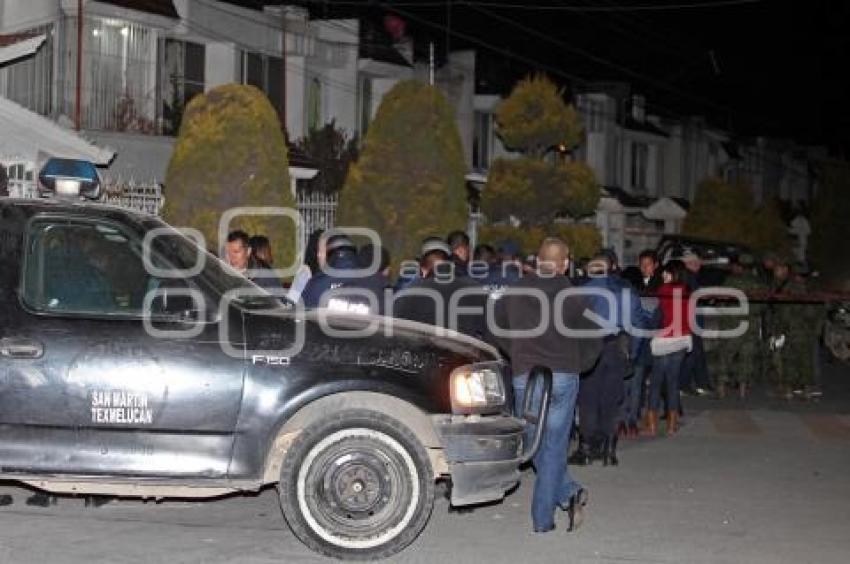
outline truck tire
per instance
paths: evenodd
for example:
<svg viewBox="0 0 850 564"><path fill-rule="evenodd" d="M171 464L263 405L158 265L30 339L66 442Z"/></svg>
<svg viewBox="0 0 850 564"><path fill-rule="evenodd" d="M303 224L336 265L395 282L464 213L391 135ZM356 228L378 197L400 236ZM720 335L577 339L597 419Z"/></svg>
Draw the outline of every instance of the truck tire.
<svg viewBox="0 0 850 564"><path fill-rule="evenodd" d="M366 560L385 558L403 549L416 539L427 523L434 505L434 480L427 453L415 435L401 423L381 413L364 409L352 409L333 414L310 425L301 432L286 453L282 467L279 488L282 512L293 533L311 549L335 558Z"/></svg>

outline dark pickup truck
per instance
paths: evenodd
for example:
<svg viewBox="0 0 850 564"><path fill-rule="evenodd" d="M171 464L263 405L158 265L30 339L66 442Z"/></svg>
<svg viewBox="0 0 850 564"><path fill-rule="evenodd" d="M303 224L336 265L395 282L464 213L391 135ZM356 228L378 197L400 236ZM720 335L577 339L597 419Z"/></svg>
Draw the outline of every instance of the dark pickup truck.
<svg viewBox="0 0 850 564"><path fill-rule="evenodd" d="M464 505L501 499L519 480L519 464L533 453L540 436L523 440L527 422L513 415L509 375L498 351L483 342L453 333L442 336L435 327L379 317L286 307L158 218L94 202L0 199L0 477L52 492L154 498L205 498L277 485L284 517L295 534L312 549L336 557L365 559L389 556L411 543L425 526L433 508L436 480L450 479L452 504ZM379 328L366 337L352 334L366 325ZM546 401L529 419L545 417ZM546 388L546 370L538 380Z"/></svg>

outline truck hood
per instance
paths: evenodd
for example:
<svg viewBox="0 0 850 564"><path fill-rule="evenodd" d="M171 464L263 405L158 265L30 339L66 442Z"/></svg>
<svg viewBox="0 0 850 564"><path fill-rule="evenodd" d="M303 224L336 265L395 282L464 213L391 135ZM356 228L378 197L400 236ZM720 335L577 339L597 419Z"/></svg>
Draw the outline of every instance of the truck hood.
<svg viewBox="0 0 850 564"><path fill-rule="evenodd" d="M290 310L265 310L261 313L249 310L245 311L247 339L249 348L257 344L255 339L260 336L256 330L263 326L268 327L269 322L305 323L304 332L310 337L325 335L323 340L330 342L348 341L347 337L336 335L327 335L322 328L324 324L341 333L371 327L375 330L370 337L350 337L352 344L374 347L382 343L396 347L408 347L414 350L429 349L437 353L466 357L473 361L484 361L501 360L501 355L497 349L484 341L455 331L417 322L383 316L359 314L322 309L294 312Z"/></svg>

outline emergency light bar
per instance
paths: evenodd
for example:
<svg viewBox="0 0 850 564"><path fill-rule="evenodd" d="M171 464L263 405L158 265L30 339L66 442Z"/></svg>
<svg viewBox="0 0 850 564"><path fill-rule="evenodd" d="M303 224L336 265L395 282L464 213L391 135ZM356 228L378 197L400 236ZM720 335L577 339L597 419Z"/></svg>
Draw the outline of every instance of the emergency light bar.
<svg viewBox="0 0 850 564"><path fill-rule="evenodd" d="M38 176L39 180L39 191L42 196L70 199L84 198L93 199L99 198L101 193L100 177L94 164L88 161L60 158L50 158L41 170Z"/></svg>

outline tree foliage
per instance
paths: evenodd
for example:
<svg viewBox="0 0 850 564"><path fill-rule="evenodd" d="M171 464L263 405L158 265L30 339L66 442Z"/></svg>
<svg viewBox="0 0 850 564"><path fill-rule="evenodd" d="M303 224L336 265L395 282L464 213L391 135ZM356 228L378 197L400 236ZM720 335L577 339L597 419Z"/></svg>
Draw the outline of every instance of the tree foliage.
<svg viewBox="0 0 850 564"><path fill-rule="evenodd" d="M809 242L809 255L815 267L822 272L831 284L840 283L843 288L850 287L850 255L845 246L850 239L850 167L844 162L824 162L819 166L820 186L812 207L811 222L812 232Z"/></svg>
<svg viewBox="0 0 850 564"><path fill-rule="evenodd" d="M274 109L262 92L252 86L224 85L194 97L185 109L179 133L166 175L164 217L173 225L198 228L204 235L210 248L218 244L218 220L226 210L238 206L270 206L295 207L290 189L286 146ZM295 228L291 221L257 216L240 216L229 229L241 228L250 234L265 234L271 240L278 264L289 264L294 257Z"/></svg>
<svg viewBox="0 0 850 564"><path fill-rule="evenodd" d="M752 189L745 185L731 185L718 177L711 177L702 181L698 187L693 203L683 225L682 233L691 236L722 240L749 246L757 251L763 252L770 251L790 257L790 243L786 226L775 202L767 202L758 209L755 204Z"/></svg>
<svg viewBox="0 0 850 564"><path fill-rule="evenodd" d="M463 152L452 109L438 89L417 81L402 81L385 95L365 138L359 160L351 166L345 185L340 197L338 224L342 226L364 226L377 230L395 262L417 256L422 239L432 235L443 236L451 230L465 228L468 214L464 177L465 169Z"/></svg>
<svg viewBox="0 0 850 564"><path fill-rule="evenodd" d="M499 105L496 112L496 121L500 137L507 148L538 157L561 145L570 150L577 146L581 140L583 129L577 113L574 107L565 103L563 90L558 88L552 81L543 75L535 75L524 79L515 86L510 96Z"/></svg>
<svg viewBox="0 0 850 564"><path fill-rule="evenodd" d="M576 110L564 101L564 93L542 74L525 79L516 85L509 97L498 106L496 117L498 134L507 147L520 151L524 156L513 159L498 158L490 168L487 185L482 195L481 206L488 220L495 223L518 219L526 232L536 234L551 232L557 224L553 223L556 218L566 216L576 219L594 214L600 198L600 189L592 169L583 162L563 162L561 155L562 150L573 150L583 137L583 128ZM599 237L590 237L594 241Z"/></svg>
<svg viewBox="0 0 850 564"><path fill-rule="evenodd" d="M526 156L515 159L496 159L488 172L488 183L482 195L482 205L489 219L496 221L506 220L511 216L531 224L547 224L560 214L566 214L572 217L582 217L593 213L599 200L599 189L592 169L582 162L558 163L553 164Z"/></svg>
<svg viewBox="0 0 850 564"><path fill-rule="evenodd" d="M343 188L350 164L357 159L358 151L356 139L348 137L344 131L336 127L335 121L331 121L321 128L312 130L304 137L297 141L296 145L298 149L315 162L319 172L315 177L306 183L308 191L328 194L338 192Z"/></svg>

